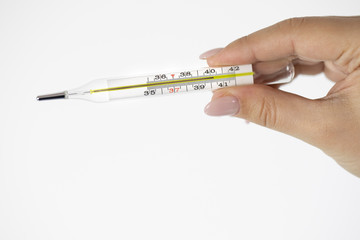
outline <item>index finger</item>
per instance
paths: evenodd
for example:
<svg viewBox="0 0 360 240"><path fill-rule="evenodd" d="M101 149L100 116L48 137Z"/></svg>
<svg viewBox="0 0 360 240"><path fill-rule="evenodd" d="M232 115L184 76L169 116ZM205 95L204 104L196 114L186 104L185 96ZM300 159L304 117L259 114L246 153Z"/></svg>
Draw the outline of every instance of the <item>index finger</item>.
<svg viewBox="0 0 360 240"><path fill-rule="evenodd" d="M239 39L230 44L218 53L212 56L207 59L209 65L214 66L244 64L253 63L261 61L272 61L287 58L298 58L310 61L333 61L339 59L344 53L351 43L346 39L354 39L353 23L356 22L355 27L359 27L359 19L356 17L309 17L307 18L294 18L283 21Z"/></svg>

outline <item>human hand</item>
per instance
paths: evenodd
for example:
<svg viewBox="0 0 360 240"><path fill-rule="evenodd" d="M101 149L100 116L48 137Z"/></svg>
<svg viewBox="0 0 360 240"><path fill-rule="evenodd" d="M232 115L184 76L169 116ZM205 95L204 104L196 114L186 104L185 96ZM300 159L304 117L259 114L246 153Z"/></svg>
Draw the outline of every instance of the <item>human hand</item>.
<svg viewBox="0 0 360 240"><path fill-rule="evenodd" d="M307 73L313 74L323 71L327 77L336 83L326 96L320 99L312 100L265 85L258 84L225 88L215 91L211 101L205 108L205 113L213 116L232 115L296 137L317 147L333 158L344 168L360 178L360 16L355 17L320 17L298 18L289 19L236 40L223 49L214 49L203 54L199 57L207 60L209 66L236 65L263 62L293 61L296 69L296 74Z"/></svg>

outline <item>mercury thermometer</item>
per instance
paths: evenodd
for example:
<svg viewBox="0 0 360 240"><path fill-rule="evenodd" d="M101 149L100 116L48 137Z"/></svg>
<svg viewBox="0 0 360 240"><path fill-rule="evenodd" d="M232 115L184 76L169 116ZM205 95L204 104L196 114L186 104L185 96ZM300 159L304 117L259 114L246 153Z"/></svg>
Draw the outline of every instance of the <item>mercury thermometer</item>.
<svg viewBox="0 0 360 240"><path fill-rule="evenodd" d="M142 76L118 78L98 79L90 82L78 88L56 93L38 96L36 100L69 99L82 99L94 102L105 102L118 99L122 99L134 97L149 97L170 94L179 94L192 91L195 92L206 90L213 90L221 88L251 84L281 84L290 82L294 77L294 65L290 62L282 66L270 69L262 69L251 64L243 65L220 67L211 67L194 70L188 70L176 72L164 73L160 73Z"/></svg>

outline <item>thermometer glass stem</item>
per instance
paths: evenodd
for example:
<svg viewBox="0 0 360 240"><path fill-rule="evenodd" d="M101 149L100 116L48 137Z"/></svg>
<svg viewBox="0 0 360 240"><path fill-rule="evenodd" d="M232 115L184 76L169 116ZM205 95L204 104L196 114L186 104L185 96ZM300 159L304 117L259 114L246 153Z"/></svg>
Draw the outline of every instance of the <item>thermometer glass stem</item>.
<svg viewBox="0 0 360 240"><path fill-rule="evenodd" d="M149 97L158 95L173 94L178 94L191 91L214 90L220 88L250 84L281 84L289 82L294 78L294 67L292 63L271 65L259 63L255 65L244 65L208 68L175 72L154 74L134 77L116 78L100 79L92 81L78 88L57 93L37 96L37 100L68 99L82 99L97 102L104 102L112 100L134 97Z"/></svg>

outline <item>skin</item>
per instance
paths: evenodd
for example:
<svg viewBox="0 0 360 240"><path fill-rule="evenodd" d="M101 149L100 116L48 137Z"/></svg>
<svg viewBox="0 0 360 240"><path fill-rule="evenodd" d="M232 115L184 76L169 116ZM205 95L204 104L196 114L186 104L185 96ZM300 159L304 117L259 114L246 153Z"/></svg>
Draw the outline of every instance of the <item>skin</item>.
<svg viewBox="0 0 360 240"><path fill-rule="evenodd" d="M354 17L314 17L289 19L236 40L217 53L207 59L209 66L214 66L236 65L261 62L290 60L296 63L296 73L315 74L323 71L328 78L336 83L324 98L312 100L268 86L259 84L226 88L215 91L212 100L226 96L234 96L238 101L241 109L233 116L291 135L317 147L336 160L338 164L351 173L360 177L360 16Z"/></svg>

